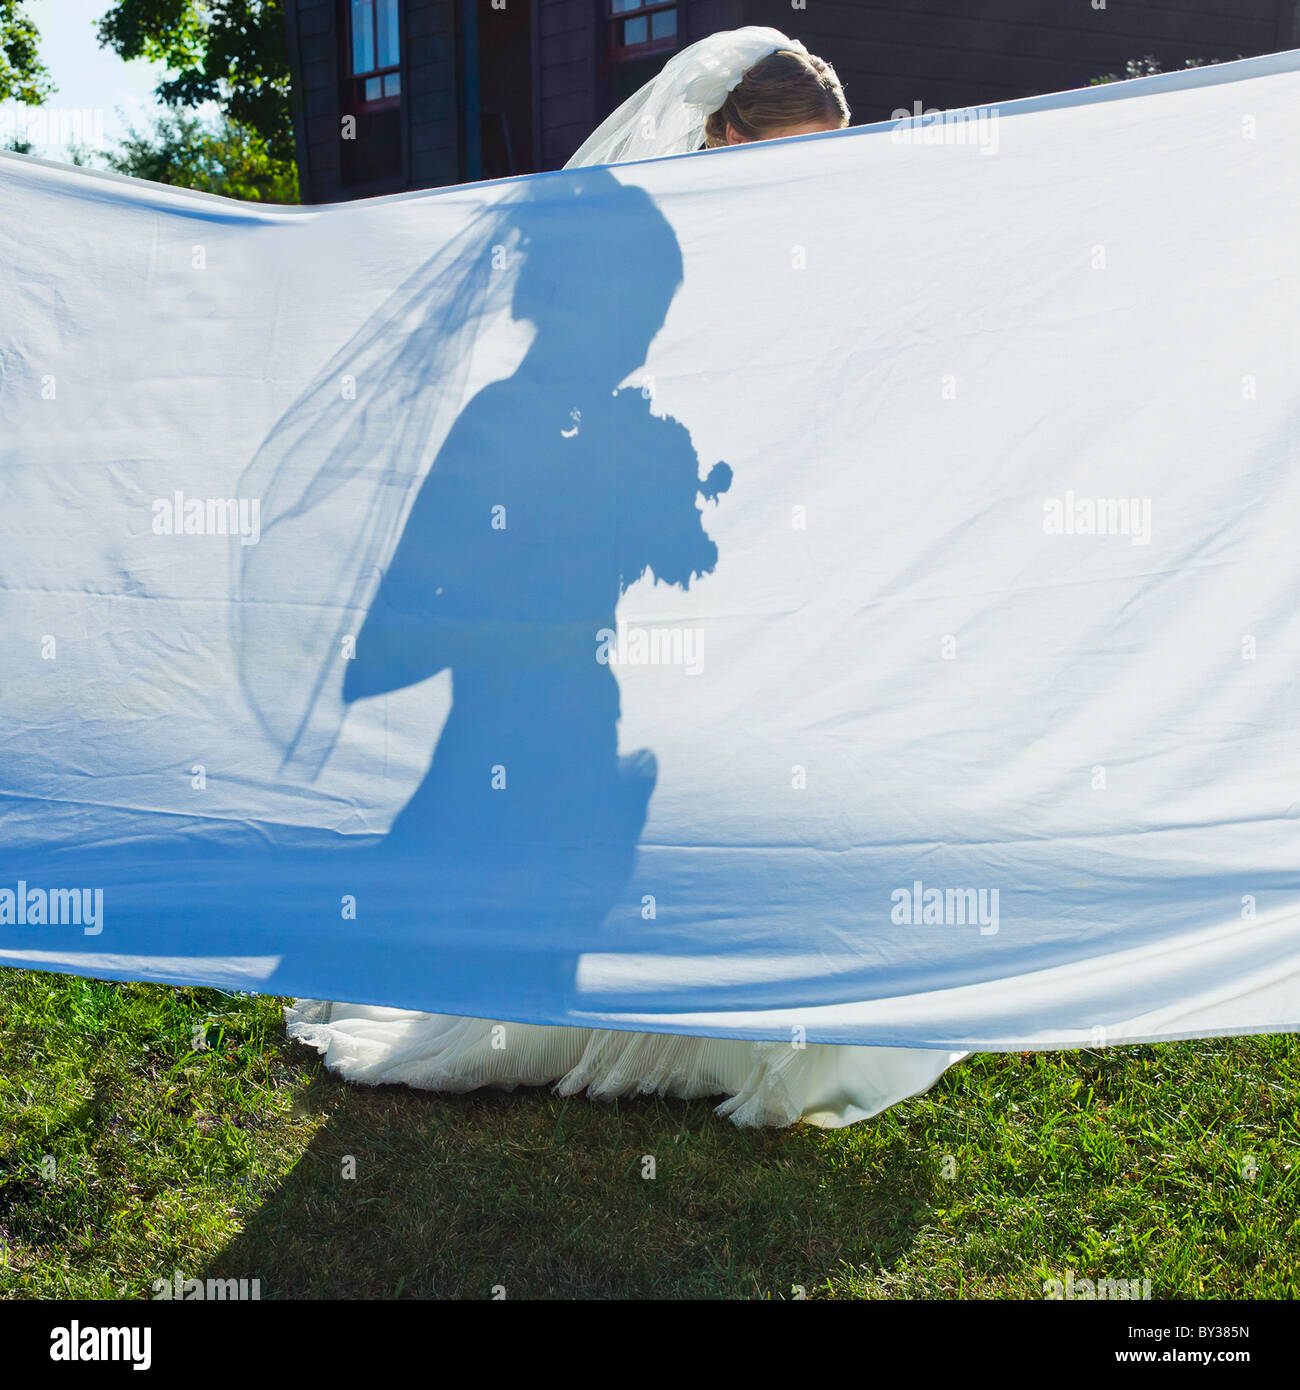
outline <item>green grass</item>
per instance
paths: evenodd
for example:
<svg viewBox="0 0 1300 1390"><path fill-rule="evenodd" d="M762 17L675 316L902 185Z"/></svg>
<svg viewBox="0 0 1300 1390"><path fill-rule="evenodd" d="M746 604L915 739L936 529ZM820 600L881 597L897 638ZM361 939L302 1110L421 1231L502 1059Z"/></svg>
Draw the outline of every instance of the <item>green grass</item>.
<svg viewBox="0 0 1300 1390"><path fill-rule="evenodd" d="M258 1277L263 1298L489 1297L495 1285L519 1297L790 1298L798 1285L812 1298L1041 1298L1045 1278L1150 1278L1154 1297L1244 1298L1300 1296L1298 1201L1300 1041L1292 1035L1053 1054L982 1056L950 1070L930 1093L847 1130L742 1131L714 1117L708 1104L647 1099L605 1107L536 1090L451 1097L342 1085L322 1069L315 1053L283 1038L278 1000L0 970L0 1297L148 1297L155 1278ZM642 1178L643 1155L655 1157L656 1177Z"/></svg>

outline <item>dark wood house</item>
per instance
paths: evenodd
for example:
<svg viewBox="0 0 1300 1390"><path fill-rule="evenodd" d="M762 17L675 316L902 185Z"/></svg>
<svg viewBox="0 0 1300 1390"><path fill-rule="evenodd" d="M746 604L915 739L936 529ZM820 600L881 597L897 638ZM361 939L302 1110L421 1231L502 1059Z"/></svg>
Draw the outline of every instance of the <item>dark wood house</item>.
<svg viewBox="0 0 1300 1390"><path fill-rule="evenodd" d="M1083 86L1102 74L1123 72L1127 61L1152 57L1165 69L1300 46L1300 4L1291 0L1087 0L284 0L293 75L298 158L304 201L323 202L559 167L600 120L679 48L714 30L749 24L775 25L836 65L858 123L889 118L897 110L952 108Z"/></svg>

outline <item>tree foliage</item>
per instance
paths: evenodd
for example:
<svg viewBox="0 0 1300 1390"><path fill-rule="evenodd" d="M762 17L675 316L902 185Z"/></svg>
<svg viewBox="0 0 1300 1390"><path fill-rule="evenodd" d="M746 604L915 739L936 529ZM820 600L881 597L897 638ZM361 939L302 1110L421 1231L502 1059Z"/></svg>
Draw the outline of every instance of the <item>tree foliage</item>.
<svg viewBox="0 0 1300 1390"><path fill-rule="evenodd" d="M0 101L14 100L29 105L39 105L56 90L50 75L39 59L38 48L39 35L35 23L25 14L23 0L0 0Z"/></svg>
<svg viewBox="0 0 1300 1390"><path fill-rule="evenodd" d="M210 102L219 105L229 130L235 129L264 143L270 161L289 161L294 157L287 39L282 0L113 0L112 7L97 24L100 41L126 59L143 58L165 64L170 74L157 86L158 99L175 108L194 108Z"/></svg>
<svg viewBox="0 0 1300 1390"><path fill-rule="evenodd" d="M1127 60L1123 74L1113 73L1102 74L1091 79L1089 85L1098 85L1129 80L1159 74L1165 71L1160 61L1151 54L1140 58ZM1226 60L1210 58L1187 58L1181 65L1183 69L1189 69L1213 65ZM1244 56L1238 53L1237 58Z"/></svg>
<svg viewBox="0 0 1300 1390"><path fill-rule="evenodd" d="M292 204L298 201L297 169L292 160L275 159L259 134L227 117L214 128L191 113L177 112L159 116L150 131L140 132L134 128L105 159L110 168L128 175L245 200Z"/></svg>

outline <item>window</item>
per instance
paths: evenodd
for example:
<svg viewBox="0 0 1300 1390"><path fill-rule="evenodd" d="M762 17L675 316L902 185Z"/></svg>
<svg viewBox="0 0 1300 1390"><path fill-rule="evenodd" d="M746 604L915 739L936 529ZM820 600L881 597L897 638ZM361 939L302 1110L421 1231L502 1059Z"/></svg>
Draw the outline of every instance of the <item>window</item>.
<svg viewBox="0 0 1300 1390"><path fill-rule="evenodd" d="M376 192L389 190L403 181L405 166L405 117L400 66L402 8L400 0L338 0L345 23L340 27L341 59L341 111L353 118L353 131L342 140L340 150L340 179L343 186Z"/></svg>
<svg viewBox="0 0 1300 1390"><path fill-rule="evenodd" d="M606 0L611 58L617 61L632 60L674 48L677 43L677 5L659 0Z"/></svg>
<svg viewBox="0 0 1300 1390"><path fill-rule="evenodd" d="M350 0L350 66L354 89L354 100L359 110L399 104L401 92L400 61L401 57L399 0Z"/></svg>

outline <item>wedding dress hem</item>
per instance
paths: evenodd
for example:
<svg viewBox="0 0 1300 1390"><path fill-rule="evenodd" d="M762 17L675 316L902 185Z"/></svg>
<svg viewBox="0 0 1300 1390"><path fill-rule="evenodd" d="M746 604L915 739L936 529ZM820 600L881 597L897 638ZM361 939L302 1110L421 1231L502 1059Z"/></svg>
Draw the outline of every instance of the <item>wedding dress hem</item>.
<svg viewBox="0 0 1300 1390"><path fill-rule="evenodd" d="M284 1011L288 1035L320 1052L327 1068L348 1081L368 1085L399 1084L430 1091L460 1093L488 1087L510 1091L519 1086L551 1085L557 1094L603 1101L648 1094L681 1099L725 1096L715 1113L741 1126L787 1126L801 1120L818 1127L837 1128L872 1116L931 1087L945 1069L968 1054L940 1050L758 1041L514 1023L422 1013L384 1007L298 1000Z"/></svg>

